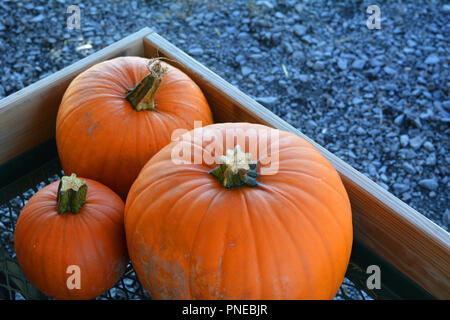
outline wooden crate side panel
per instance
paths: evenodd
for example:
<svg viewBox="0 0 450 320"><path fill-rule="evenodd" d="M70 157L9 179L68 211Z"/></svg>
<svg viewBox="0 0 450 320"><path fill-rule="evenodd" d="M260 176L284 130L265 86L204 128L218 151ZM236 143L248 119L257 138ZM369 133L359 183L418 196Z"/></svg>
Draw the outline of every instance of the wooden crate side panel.
<svg viewBox="0 0 450 320"><path fill-rule="evenodd" d="M150 28L145 28L140 31L121 40L29 86L5 98L0 101L0 165L54 136L55 130L56 114L64 92L74 77L91 66L101 61L120 56L143 56L143 36L153 32Z"/></svg>
<svg viewBox="0 0 450 320"><path fill-rule="evenodd" d="M444 230L430 221L424 222L420 219L406 219L394 209L379 200L367 201L367 191L355 185L345 177L341 176L351 200L354 224L355 238L375 252L385 260L413 280L419 285L437 298L446 299L450 298L450 261L448 233ZM404 213L403 207L396 210ZM348 188L349 184L355 187Z"/></svg>
<svg viewBox="0 0 450 320"><path fill-rule="evenodd" d="M216 122L243 121L262 123L273 127L292 132L306 139L316 146L319 150L339 172L351 200L354 219L355 237L381 257L437 298L450 298L450 281L449 276L450 264L450 235L444 230L324 148L278 117L246 95L154 32L144 38L144 46L146 57L162 56L167 58L190 76L197 82L204 92L213 110Z"/></svg>

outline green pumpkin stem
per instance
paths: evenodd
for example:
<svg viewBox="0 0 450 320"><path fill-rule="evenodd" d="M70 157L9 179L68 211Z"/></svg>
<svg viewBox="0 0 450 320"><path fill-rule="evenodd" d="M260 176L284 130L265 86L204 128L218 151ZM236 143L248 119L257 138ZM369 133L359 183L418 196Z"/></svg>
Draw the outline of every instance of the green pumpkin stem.
<svg viewBox="0 0 450 320"><path fill-rule="evenodd" d="M156 105L154 99L156 93L162 82L164 74L167 73L167 68L163 67L160 61L156 59L151 59L148 65L149 74L144 77L135 87L129 90L125 98L130 102L132 106L135 111L150 110L156 110Z"/></svg>
<svg viewBox="0 0 450 320"><path fill-rule="evenodd" d="M251 161L251 155L242 151L238 144L234 149L227 150L226 155L220 157L218 166L209 172L211 174L219 181L221 185L227 189L229 189L246 185L246 186L255 187L258 183L256 179L257 175L256 168L257 164L256 161Z"/></svg>
<svg viewBox="0 0 450 320"><path fill-rule="evenodd" d="M57 196L57 212L59 213L70 212L74 214L78 213L80 209L86 201L86 197L88 189L86 182L82 180L77 178L75 174L70 175L72 176L63 176L59 184Z"/></svg>

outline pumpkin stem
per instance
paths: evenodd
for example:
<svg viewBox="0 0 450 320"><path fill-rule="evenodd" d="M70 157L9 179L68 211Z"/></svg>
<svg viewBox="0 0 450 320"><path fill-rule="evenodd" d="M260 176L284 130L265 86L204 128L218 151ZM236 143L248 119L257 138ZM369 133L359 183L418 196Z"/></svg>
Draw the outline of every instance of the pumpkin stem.
<svg viewBox="0 0 450 320"><path fill-rule="evenodd" d="M165 73L167 73L167 68L163 67L160 61L156 59L151 59L148 65L149 74L144 77L134 88L129 90L125 98L130 102L132 106L135 111L150 110L155 110L156 107L154 99L156 93L162 82L163 77Z"/></svg>
<svg viewBox="0 0 450 320"><path fill-rule="evenodd" d="M258 184L256 179L257 175L256 169L257 161L251 161L251 153L244 153L238 144L234 149L227 150L226 155L221 156L219 159L219 166L209 172L211 174L216 177L222 186L229 189L245 185L252 187L254 187Z"/></svg>
<svg viewBox="0 0 450 320"><path fill-rule="evenodd" d="M78 213L80 208L83 206L86 201L86 197L88 188L86 182L82 180L77 178L74 173L70 176L63 176L59 184L57 196L57 213L63 213L68 211L74 214Z"/></svg>

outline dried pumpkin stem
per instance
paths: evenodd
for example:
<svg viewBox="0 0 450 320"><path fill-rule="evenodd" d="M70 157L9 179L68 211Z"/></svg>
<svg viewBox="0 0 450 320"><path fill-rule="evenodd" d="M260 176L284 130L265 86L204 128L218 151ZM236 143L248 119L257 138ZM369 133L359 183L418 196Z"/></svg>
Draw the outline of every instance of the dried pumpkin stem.
<svg viewBox="0 0 450 320"><path fill-rule="evenodd" d="M257 161L251 161L251 155L242 151L238 144L234 149L227 150L226 155L220 157L219 162L219 166L209 172L211 174L219 181L222 186L228 189L246 185L247 186L254 187L258 184L256 179L257 175L256 169Z"/></svg>
<svg viewBox="0 0 450 320"><path fill-rule="evenodd" d="M155 110L156 106L154 99L156 93L162 82L164 74L167 73L167 68L163 67L160 61L156 59L152 59L149 63L148 68L150 73L144 77L134 88L129 90L125 98L130 102L132 106L135 111L150 110Z"/></svg>
<svg viewBox="0 0 450 320"><path fill-rule="evenodd" d="M63 176L59 184L57 196L57 212L59 213L70 212L74 214L78 213L80 209L86 201L86 197L88 188L86 182L76 177L73 173L71 176Z"/></svg>

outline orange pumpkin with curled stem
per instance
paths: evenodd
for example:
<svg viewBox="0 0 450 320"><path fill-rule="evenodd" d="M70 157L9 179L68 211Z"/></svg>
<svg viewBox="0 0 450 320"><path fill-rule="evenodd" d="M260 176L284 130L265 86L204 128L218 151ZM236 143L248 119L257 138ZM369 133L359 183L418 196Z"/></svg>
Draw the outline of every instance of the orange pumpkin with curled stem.
<svg viewBox="0 0 450 320"><path fill-rule="evenodd" d="M212 125L186 133L181 141L171 143L154 156L144 167L130 190L126 203L125 224L128 249L132 263L143 286L156 299L333 299L342 282L349 262L352 244L352 219L349 199L336 169L310 143L294 134L282 131L272 137L270 128L260 125L244 123L226 123ZM211 141L218 141L216 147L211 148ZM210 162L210 153L218 162ZM256 149L252 150L251 142L256 143Z"/></svg>
<svg viewBox="0 0 450 320"><path fill-rule="evenodd" d="M67 88L58 111L56 126L56 139L59 157L65 174L76 173L81 176L103 183L125 199L128 191L143 165L157 152L171 141L171 134L176 129L193 129L195 120L201 121L203 126L213 123L211 110L200 88L182 71L164 62L137 57L121 57L97 64L77 76Z"/></svg>
<svg viewBox="0 0 450 320"><path fill-rule="evenodd" d="M41 189L27 202L19 216L15 230L15 249L18 261L25 275L36 287L49 296L58 299L92 299L103 293L115 285L125 271L128 261L123 222L124 203L113 191L101 184L89 179L80 179L73 175L52 183Z"/></svg>

